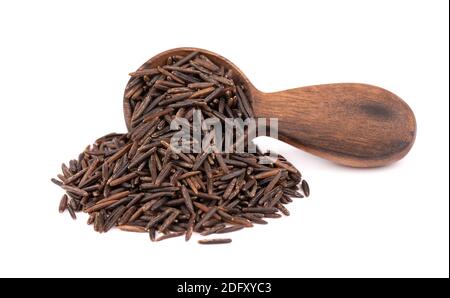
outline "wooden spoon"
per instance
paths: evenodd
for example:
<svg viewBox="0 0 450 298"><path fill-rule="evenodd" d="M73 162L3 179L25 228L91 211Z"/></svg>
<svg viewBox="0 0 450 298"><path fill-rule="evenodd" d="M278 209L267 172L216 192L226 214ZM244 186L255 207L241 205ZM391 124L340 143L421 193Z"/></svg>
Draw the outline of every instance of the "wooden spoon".
<svg viewBox="0 0 450 298"><path fill-rule="evenodd" d="M185 55L193 51L197 51L205 55L217 64L233 70L234 75L233 79L240 82L247 88L256 117L273 118L278 118L278 133L280 139L296 147L321 157L343 165L362 168L383 166L399 160L407 154L414 143L416 132L416 123L414 115L410 108L404 101L394 94L384 89L366 84L344 83L311 86L270 93L260 92L239 69L231 62L219 55L206 50L194 48L177 48L166 51L155 56L142 65L139 70L164 65L168 57L176 55ZM127 127L130 128L131 110L124 97L124 111Z"/></svg>

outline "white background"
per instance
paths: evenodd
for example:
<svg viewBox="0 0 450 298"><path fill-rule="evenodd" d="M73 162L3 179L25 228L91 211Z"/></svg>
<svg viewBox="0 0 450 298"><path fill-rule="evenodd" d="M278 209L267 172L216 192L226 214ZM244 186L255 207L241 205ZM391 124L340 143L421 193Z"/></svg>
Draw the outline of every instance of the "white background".
<svg viewBox="0 0 450 298"><path fill-rule="evenodd" d="M42 276L243 277L449 277L449 84L448 1L193 1L20 1L0 1L0 80L1 108L0 276ZM274 91L313 84L337 82L362 82L381 86L394 92L407 101L416 114L418 129L416 144L408 156L396 164L385 168L362 170L340 167L278 142L264 142L292 161L302 172L311 185L312 197L289 204L291 216L233 234L233 244L224 246L202 246L179 238L151 244L146 235L115 232L99 235L85 224L86 216L75 222L66 214L61 215L56 211L62 191L48 180L59 172L61 162L74 158L90 143L103 134L125 131L122 110L122 96L128 73L159 52L179 46L201 47L222 54L240 67L257 87L264 91Z"/></svg>

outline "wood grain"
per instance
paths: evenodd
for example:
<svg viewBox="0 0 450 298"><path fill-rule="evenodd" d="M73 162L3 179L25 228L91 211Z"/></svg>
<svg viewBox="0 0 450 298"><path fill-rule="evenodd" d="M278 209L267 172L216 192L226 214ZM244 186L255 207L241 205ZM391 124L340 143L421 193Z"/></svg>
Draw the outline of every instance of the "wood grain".
<svg viewBox="0 0 450 298"><path fill-rule="evenodd" d="M400 159L406 155L414 143L416 132L416 124L413 112L406 103L393 93L378 87L362 84L342 83L305 87L272 93L263 93L257 90L253 90L253 106L258 117L274 117L279 119L279 138L303 150L343 165L355 167L373 167L384 166Z"/></svg>
<svg viewBox="0 0 450 298"><path fill-rule="evenodd" d="M280 139L310 153L346 166L357 167L375 167L387 165L400 159L408 153L414 142L416 134L416 122L413 112L405 102L394 94L381 88L369 85L351 83L333 84L312 86L271 93L264 93L255 88L242 71L231 62L218 54L206 50L195 48L176 48L156 55L141 66L138 71L153 68L163 65L168 57L175 55L186 55L193 51L197 51L205 55L215 63L233 70L233 80L241 83L245 86L249 93L256 117L278 118ZM130 129L131 111L128 100L124 97L123 105L126 124Z"/></svg>

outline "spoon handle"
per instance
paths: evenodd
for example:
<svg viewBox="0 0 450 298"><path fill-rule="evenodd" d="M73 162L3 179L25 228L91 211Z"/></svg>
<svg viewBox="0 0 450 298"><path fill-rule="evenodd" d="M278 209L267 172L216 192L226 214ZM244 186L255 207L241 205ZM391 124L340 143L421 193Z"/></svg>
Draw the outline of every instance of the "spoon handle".
<svg viewBox="0 0 450 298"><path fill-rule="evenodd" d="M272 118L278 118L278 133L280 139L308 152L343 165L362 168L384 166L400 159L406 155L414 143L416 132L416 122L413 112L406 103L393 93L378 87L363 84L343 83L312 86L293 89L272 93L264 93L257 90L252 94L254 111L257 117Z"/></svg>

